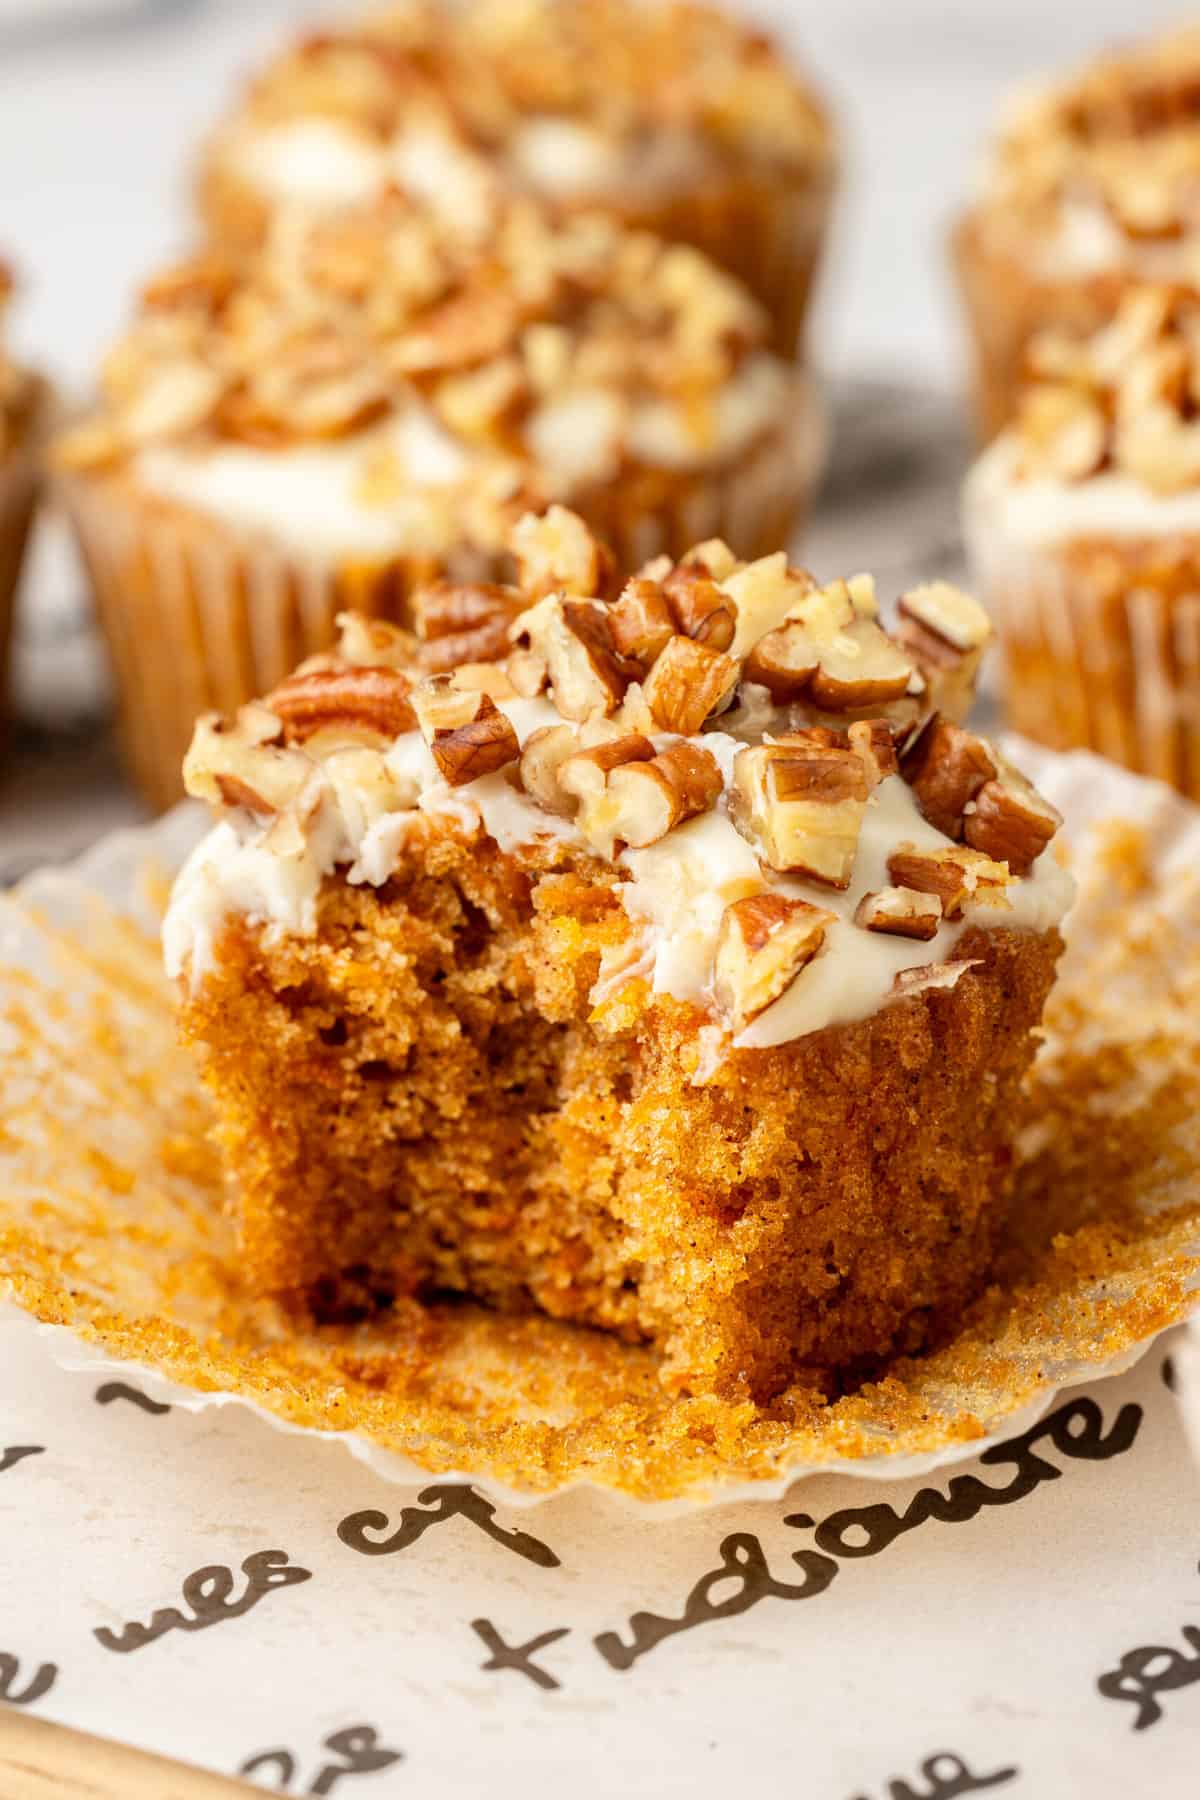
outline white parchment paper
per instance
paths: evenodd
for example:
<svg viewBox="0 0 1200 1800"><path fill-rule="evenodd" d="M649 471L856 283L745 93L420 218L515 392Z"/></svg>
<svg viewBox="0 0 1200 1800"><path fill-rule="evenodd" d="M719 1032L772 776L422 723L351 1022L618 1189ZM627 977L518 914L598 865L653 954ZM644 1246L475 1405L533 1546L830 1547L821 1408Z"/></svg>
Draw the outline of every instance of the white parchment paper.
<svg viewBox="0 0 1200 1800"><path fill-rule="evenodd" d="M453 1794L801 1795L816 1800L916 1800L1002 1788L1016 1796L1194 1795L1200 1740L1200 1475L1188 1447L1166 1339L1126 1375L1059 1397L1045 1418L984 1458L922 1480L870 1485L819 1476L784 1498L658 1521L590 1493L569 1494L516 1514L458 1487L399 1491L328 1443L281 1434L245 1412L149 1407L136 1386L60 1369L30 1323L0 1324L0 1521L5 1547L0 1629L0 1688L11 1705L232 1774L248 1768L265 1789L367 1800Z"/></svg>

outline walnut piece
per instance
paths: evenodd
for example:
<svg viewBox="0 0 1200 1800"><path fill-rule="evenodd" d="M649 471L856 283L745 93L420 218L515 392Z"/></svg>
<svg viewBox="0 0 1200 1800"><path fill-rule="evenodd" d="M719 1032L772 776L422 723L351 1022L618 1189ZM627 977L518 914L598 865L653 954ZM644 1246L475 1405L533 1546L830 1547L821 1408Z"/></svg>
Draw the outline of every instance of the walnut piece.
<svg viewBox="0 0 1200 1800"><path fill-rule="evenodd" d="M1062 817L1013 766L998 758L998 774L979 789L965 817L963 834L967 844L995 860L1006 862L1014 876L1028 876L1034 863L1061 827Z"/></svg>
<svg viewBox="0 0 1200 1800"><path fill-rule="evenodd" d="M974 850L957 845L935 850L924 849L911 844L900 844L889 857L887 867L893 885L940 897L944 919L951 920L961 917L964 905L971 901L994 906L1006 906L1005 890L1010 880L1009 867Z"/></svg>
<svg viewBox="0 0 1200 1800"><path fill-rule="evenodd" d="M774 893L762 893L737 900L724 909L714 959L714 997L735 1036L784 993L821 948L827 926L834 921L832 914L807 902Z"/></svg>
<svg viewBox="0 0 1200 1800"><path fill-rule="evenodd" d="M772 743L741 750L735 758L731 810L735 825L773 869L801 873L840 890L849 886L870 787L863 761L853 748L828 745L796 733Z"/></svg>
<svg viewBox="0 0 1200 1800"><path fill-rule="evenodd" d="M899 887L888 887L862 896L854 915L854 924L869 931L928 941L935 936L942 920L942 901L938 894Z"/></svg>
<svg viewBox="0 0 1200 1800"><path fill-rule="evenodd" d="M727 654L684 636L673 636L656 660L644 684L644 699L662 729L688 736L697 734L705 721L732 693L739 675L739 665Z"/></svg>

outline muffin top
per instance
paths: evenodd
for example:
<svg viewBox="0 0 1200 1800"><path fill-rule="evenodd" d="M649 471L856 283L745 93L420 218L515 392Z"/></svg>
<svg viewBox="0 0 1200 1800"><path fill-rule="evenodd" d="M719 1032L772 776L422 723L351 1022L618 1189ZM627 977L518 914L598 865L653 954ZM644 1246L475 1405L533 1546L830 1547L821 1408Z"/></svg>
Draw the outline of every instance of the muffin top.
<svg viewBox="0 0 1200 1800"><path fill-rule="evenodd" d="M1156 495L1171 496L1200 486L1200 296L1188 290L1160 285L1133 288L1123 299L1111 324L1084 339L1055 331L1036 336L1028 352L1029 382L1021 397L1008 448L1009 471L1017 481L1081 484L1108 473L1126 476Z"/></svg>
<svg viewBox="0 0 1200 1800"><path fill-rule="evenodd" d="M356 519L357 545L368 550L402 529L405 543L431 549L462 538L466 521L480 543L512 529L512 502L564 498L636 468L703 469L731 463L781 423L793 379L764 348L765 320L746 290L698 253L624 228L607 216L584 213L557 227L529 200L498 200L483 233L392 194L369 206L324 219L301 209L281 209L263 246L243 258L212 249L162 273L146 286L137 319L103 364L100 408L58 445L59 462L78 468L134 463L144 484L193 503L252 510L283 479L281 529L295 519L299 476L313 489L313 518L340 494Z"/></svg>
<svg viewBox="0 0 1200 1800"><path fill-rule="evenodd" d="M997 139L981 193L982 214L994 228L1045 240L1025 249L1045 262L1047 273L1083 273L1115 266L1133 266L1150 276L1193 279L1200 271L1200 26L1191 26L1098 59L1071 80L1029 91L1015 101Z"/></svg>
<svg viewBox="0 0 1200 1800"><path fill-rule="evenodd" d="M718 540L699 545L678 565L662 557L620 585L608 554L575 515L556 507L517 526L518 587L438 583L420 598L418 635L345 614L340 644L229 721L202 719L184 767L189 792L214 804L222 818L180 875L165 927L169 968L200 981L230 913L292 932L313 932L321 881L338 869L353 883L384 884L402 854L422 855L446 831L493 842L531 880L565 872L606 890L620 923L603 948L591 997L595 1006L663 993L691 1005L720 1041L761 1047L866 1014L925 985L952 986L971 963L954 952L967 927L1051 929L1066 910L1071 883L1047 848L1061 820L1002 755L962 725L989 627L981 608L947 583L931 583L900 598L896 631L884 632L870 576L821 583L779 553L745 565Z"/></svg>
<svg viewBox="0 0 1200 1800"><path fill-rule="evenodd" d="M275 195L339 203L422 163L435 194L442 174L475 153L513 185L563 200L689 184L722 163L759 159L780 167L821 168L830 156L830 133L823 109L766 38L707 6L628 0L415 0L368 13L354 26L309 35L261 73L217 139L216 156L232 155L244 175Z"/></svg>

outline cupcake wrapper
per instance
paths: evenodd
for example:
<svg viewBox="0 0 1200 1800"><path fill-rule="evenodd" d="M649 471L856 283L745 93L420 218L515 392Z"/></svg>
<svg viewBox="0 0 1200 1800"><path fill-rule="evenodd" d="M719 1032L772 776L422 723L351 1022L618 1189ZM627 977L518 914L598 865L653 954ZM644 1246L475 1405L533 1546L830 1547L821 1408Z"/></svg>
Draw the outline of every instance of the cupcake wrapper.
<svg viewBox="0 0 1200 1800"><path fill-rule="evenodd" d="M302 1330L246 1290L222 1196L195 1064L177 1042L174 1006L150 931L167 880L203 825L185 808L150 828L118 835L71 869L41 872L0 902L0 1081L7 1101L0 1157L0 1289L51 1330L50 1350L67 1369L108 1369L190 1409L238 1403L287 1428L333 1437L387 1479L480 1481L513 1504L572 1488L604 1488L660 1511L781 1495L797 1477L823 1471L898 1479L950 1464L1030 1425L1065 1385L1116 1373L1196 1305L1200 1210L1195 1115L1200 1096L1191 995L1200 977L1200 814L1165 788L1112 770L1084 753L1065 758L1012 743L1005 748L1071 820L1081 889L1021 1143L1016 1226L997 1288L969 1313L952 1342L827 1405L756 1415L745 1401L665 1395L644 1350L551 1320L502 1318L459 1305L381 1324ZM1110 814L1137 823L1104 840L1100 823ZM638 1455L627 1454L631 1422L636 1422Z"/></svg>
<svg viewBox="0 0 1200 1800"><path fill-rule="evenodd" d="M1095 537L1005 556L996 544L989 547L982 590L997 619L1003 653L1006 712L1014 729L1057 749L1088 748L1125 767L1165 782L1200 799L1200 537L1173 535L1159 543Z"/></svg>
<svg viewBox="0 0 1200 1800"><path fill-rule="evenodd" d="M5 726L8 661L17 586L38 496L40 476L39 460L33 453L19 451L0 462L0 735Z"/></svg>
<svg viewBox="0 0 1200 1800"><path fill-rule="evenodd" d="M1011 420L1022 383L1027 347L1033 336L1049 327L1087 336L1110 320L1131 280L1118 270L1065 281L1052 281L1035 276L1020 259L991 245L976 216L968 214L958 222L951 240L951 257L971 340L975 415L980 439L986 443Z"/></svg>
<svg viewBox="0 0 1200 1800"><path fill-rule="evenodd" d="M149 805L160 810L182 796L180 769L196 717L209 709L228 713L282 681L301 659L331 646L338 612L349 609L404 621L412 590L441 574L480 579L504 579L510 572L507 556L466 547L453 555L327 566L297 562L264 540L235 535L213 520L148 496L127 478L63 476L59 486L87 568L116 678L120 732L130 771ZM788 541L819 461L821 435L813 406L806 399L786 431L763 443L739 466L702 473L645 471L572 500L613 545L623 566L634 566L663 551L681 554L704 537L723 536L745 555L761 554Z"/></svg>

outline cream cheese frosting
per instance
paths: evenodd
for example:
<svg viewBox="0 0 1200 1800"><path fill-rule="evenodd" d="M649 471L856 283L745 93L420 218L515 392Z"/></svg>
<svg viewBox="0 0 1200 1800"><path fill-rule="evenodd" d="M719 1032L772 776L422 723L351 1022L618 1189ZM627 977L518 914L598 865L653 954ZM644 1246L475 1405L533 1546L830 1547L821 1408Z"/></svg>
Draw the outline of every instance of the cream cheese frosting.
<svg viewBox="0 0 1200 1800"><path fill-rule="evenodd" d="M888 885L887 856L899 841L937 850L953 842L921 817L909 785L895 775L882 782L867 807L851 885L843 892L767 869L735 827L723 805L683 825L649 849L625 851L619 859L621 904L641 933L633 966L648 974L653 991L704 1006L710 997L713 958L723 911L731 901L766 890L807 901L836 915L821 950L785 993L736 1037L735 1048L763 1048L868 1016L893 997L893 982L900 970L952 963L957 940L973 924L1043 932L1059 923L1072 901L1073 880L1052 855L1039 858L1028 878L1009 885L1004 906L968 903L960 920L944 924L926 944L862 931L851 922L862 895ZM400 735L385 758L403 805L371 822L338 788L335 756L324 764L325 801L302 840L283 853L268 841L271 828L244 811L219 822L196 848L177 879L162 931L167 972L198 983L212 966L220 931L232 914L279 933L312 936L322 882L340 867L350 882L379 886L393 873L415 817L438 817L454 828L485 831L506 852L552 837L585 853L589 847L574 824L544 811L497 772L453 789L441 778L419 731ZM562 721L547 699L499 702L523 745L536 729ZM743 744L715 731L693 740L728 765ZM657 734L656 749L679 740Z"/></svg>

